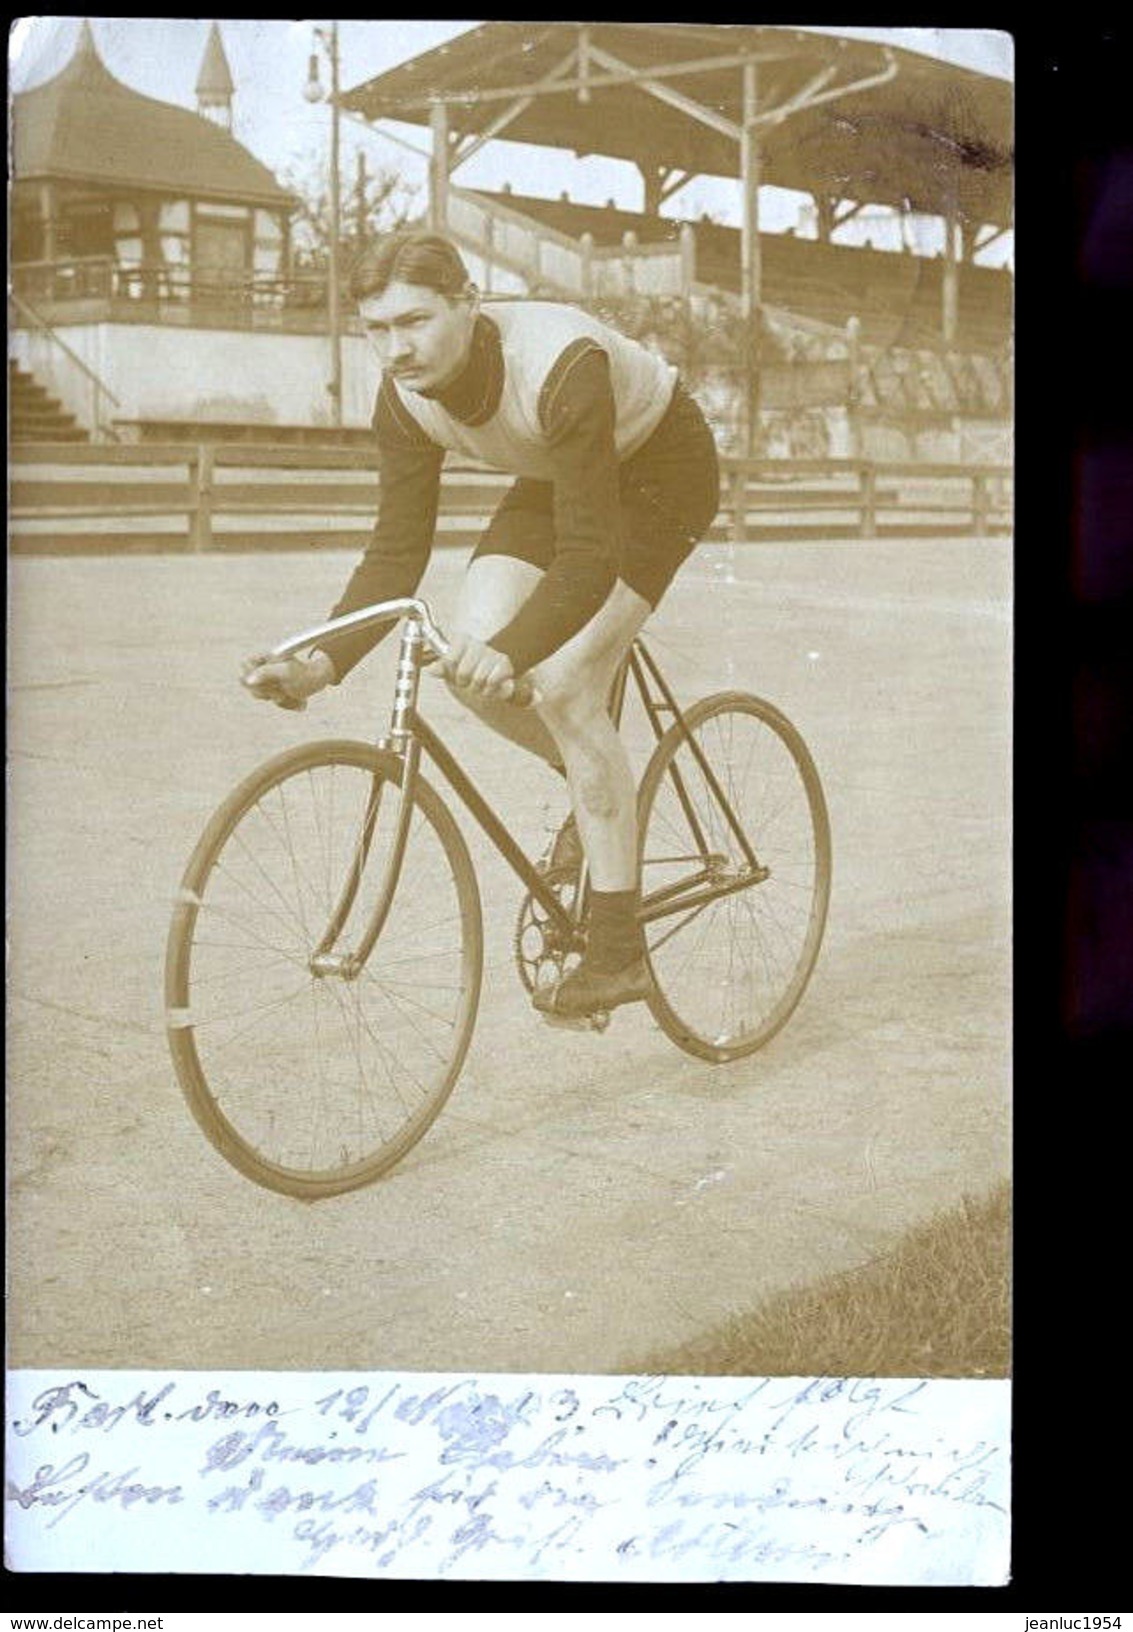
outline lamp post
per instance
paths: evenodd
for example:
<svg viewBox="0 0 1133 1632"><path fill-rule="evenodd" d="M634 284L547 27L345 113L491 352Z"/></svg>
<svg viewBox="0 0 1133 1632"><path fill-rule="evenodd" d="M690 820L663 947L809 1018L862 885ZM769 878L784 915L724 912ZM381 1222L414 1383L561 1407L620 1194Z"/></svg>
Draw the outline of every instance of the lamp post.
<svg viewBox="0 0 1133 1632"><path fill-rule="evenodd" d="M330 70L329 102L331 115L329 256L328 261L328 324L331 353L331 377L326 388L332 400L333 424L339 428L342 423L342 362L339 242L341 221L340 192L339 22L333 20L328 30L315 26L314 39L326 52ZM304 91L305 98L312 103L322 101L326 95L320 79L318 51L312 50L309 59L308 78Z"/></svg>

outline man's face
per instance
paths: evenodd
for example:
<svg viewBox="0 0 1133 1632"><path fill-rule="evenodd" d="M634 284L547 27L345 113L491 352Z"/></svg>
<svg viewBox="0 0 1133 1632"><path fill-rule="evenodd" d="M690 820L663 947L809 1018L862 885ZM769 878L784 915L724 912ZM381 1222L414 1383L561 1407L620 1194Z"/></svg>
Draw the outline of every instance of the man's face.
<svg viewBox="0 0 1133 1632"><path fill-rule="evenodd" d="M469 353L477 310L477 296L472 292L452 299L428 287L394 281L380 295L371 295L359 303L359 312L384 369L413 392L438 391L460 374Z"/></svg>

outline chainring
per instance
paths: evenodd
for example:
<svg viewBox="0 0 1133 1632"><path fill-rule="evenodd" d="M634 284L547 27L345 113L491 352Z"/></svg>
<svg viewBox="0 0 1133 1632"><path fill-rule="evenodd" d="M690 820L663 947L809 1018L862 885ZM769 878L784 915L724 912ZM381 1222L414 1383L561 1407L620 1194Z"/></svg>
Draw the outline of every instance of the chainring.
<svg viewBox="0 0 1133 1632"><path fill-rule="evenodd" d="M585 930L575 930L568 942L538 900L528 892L520 904L514 936L514 953L521 982L528 993L556 984L575 965L585 946ZM577 872L571 869L560 874L547 873L547 882L566 911L573 912L580 882Z"/></svg>

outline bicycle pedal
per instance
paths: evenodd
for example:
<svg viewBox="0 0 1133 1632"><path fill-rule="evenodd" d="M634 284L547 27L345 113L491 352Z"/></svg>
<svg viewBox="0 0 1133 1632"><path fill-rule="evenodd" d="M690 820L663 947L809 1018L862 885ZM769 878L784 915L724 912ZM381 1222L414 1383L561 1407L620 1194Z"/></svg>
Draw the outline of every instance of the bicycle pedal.
<svg viewBox="0 0 1133 1632"><path fill-rule="evenodd" d="M610 1024L610 1010L599 1010L590 1015L578 1016L569 1016L541 1010L542 1018L550 1025L557 1028L578 1031L587 1031L604 1032Z"/></svg>

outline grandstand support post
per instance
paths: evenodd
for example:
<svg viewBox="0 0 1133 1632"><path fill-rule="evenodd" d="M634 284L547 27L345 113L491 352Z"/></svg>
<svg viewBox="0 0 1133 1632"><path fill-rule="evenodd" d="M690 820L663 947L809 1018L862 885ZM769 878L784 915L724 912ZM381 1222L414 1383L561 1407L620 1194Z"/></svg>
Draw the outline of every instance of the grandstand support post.
<svg viewBox="0 0 1133 1632"><path fill-rule="evenodd" d="M638 244L637 234L628 229L622 236L622 245L624 253L620 259L620 263L623 295L628 299L632 299L636 293L636 284L634 260Z"/></svg>
<svg viewBox="0 0 1133 1632"><path fill-rule="evenodd" d="M861 320L856 316L851 316L846 323L847 360L848 374L846 399L849 458L859 459L862 454L861 399L862 395L860 374L861 366Z"/></svg>
<svg viewBox="0 0 1133 1632"><path fill-rule="evenodd" d="M679 232L681 297L685 305L687 315L689 311L693 284L696 278L696 243L694 227L687 221L682 223Z"/></svg>
<svg viewBox="0 0 1133 1632"><path fill-rule="evenodd" d="M593 298L594 290L593 267L593 256L595 244L593 234L586 230L580 237L582 294L587 299Z"/></svg>
<svg viewBox="0 0 1133 1632"><path fill-rule="evenodd" d="M944 252L942 282L942 337L947 346L955 345L958 329L958 288L959 270L957 250L958 225L955 210L949 206L944 217Z"/></svg>
<svg viewBox="0 0 1133 1632"><path fill-rule="evenodd" d="M816 228L818 241L825 244L830 242L835 223L836 205L837 201L826 194L816 192L811 195L814 201L815 208Z"/></svg>
<svg viewBox="0 0 1133 1632"><path fill-rule="evenodd" d="M740 142L740 172L742 215L741 248L741 303L744 339L744 383L745 389L744 454L751 458L756 450L760 423L761 323L761 260L759 236L759 203L761 155L756 126L758 111L757 67L755 61L746 61L742 69L743 95L743 117Z"/></svg>
<svg viewBox="0 0 1133 1632"><path fill-rule="evenodd" d="M658 216L662 199L665 173L659 164L652 162L638 166L643 182L643 214L654 217Z"/></svg>
<svg viewBox="0 0 1133 1632"><path fill-rule="evenodd" d="M433 231L443 233L447 230L449 174L449 126L447 105L442 101L436 101L430 107L430 122L432 141L429 171L429 221Z"/></svg>

